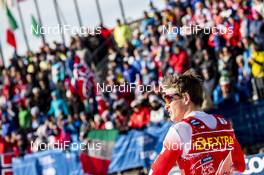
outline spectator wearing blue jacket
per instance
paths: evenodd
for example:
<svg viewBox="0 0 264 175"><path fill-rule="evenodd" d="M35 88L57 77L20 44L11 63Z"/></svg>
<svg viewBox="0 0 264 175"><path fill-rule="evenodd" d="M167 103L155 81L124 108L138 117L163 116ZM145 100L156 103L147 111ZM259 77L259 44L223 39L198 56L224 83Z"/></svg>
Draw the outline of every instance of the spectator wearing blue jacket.
<svg viewBox="0 0 264 175"><path fill-rule="evenodd" d="M52 66L52 72L51 70L52 76L52 80L56 85L59 81L63 81L65 77L65 71L64 66L62 62L58 60L56 60L56 61Z"/></svg>
<svg viewBox="0 0 264 175"><path fill-rule="evenodd" d="M62 111L62 114L67 115L69 114L69 110L67 104L59 95L58 91L53 91L51 95L52 95L52 99L49 111L48 110L48 115L53 115L57 118L60 114Z"/></svg>
<svg viewBox="0 0 264 175"><path fill-rule="evenodd" d="M138 70L133 66L131 64L130 66L128 62L124 62L123 65L124 68L123 73L124 80L130 83L135 83L136 79L136 75L140 75L139 74Z"/></svg>
<svg viewBox="0 0 264 175"><path fill-rule="evenodd" d="M68 115L67 120L64 125L64 130L68 133L69 133L71 137L71 141L75 143L77 143L79 140L79 132L81 124L81 121L77 119L77 117L72 115Z"/></svg>
<svg viewBox="0 0 264 175"><path fill-rule="evenodd" d="M213 99L214 105L221 109L226 109L231 107L238 103L240 99L239 97L239 93L235 92L232 88L232 86L230 78L223 76L222 76L219 81L220 86L219 84L214 90L213 93Z"/></svg>
<svg viewBox="0 0 264 175"><path fill-rule="evenodd" d="M145 10L144 13L144 19L142 20L140 28L141 32L145 33L146 31L147 33L147 27L150 25L154 25L155 21L154 18L150 17L149 16L147 12Z"/></svg>

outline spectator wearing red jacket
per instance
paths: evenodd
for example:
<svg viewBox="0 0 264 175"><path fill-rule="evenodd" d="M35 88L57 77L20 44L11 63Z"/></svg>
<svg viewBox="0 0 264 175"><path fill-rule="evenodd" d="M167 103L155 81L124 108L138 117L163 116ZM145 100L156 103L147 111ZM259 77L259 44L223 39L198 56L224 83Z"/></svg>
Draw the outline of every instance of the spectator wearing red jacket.
<svg viewBox="0 0 264 175"><path fill-rule="evenodd" d="M188 61L188 56L185 50L182 49L179 45L175 45L175 48L174 46L172 52L171 56L170 56L168 61L170 66L172 67L175 72L181 74L188 70L190 68L189 59Z"/></svg>
<svg viewBox="0 0 264 175"><path fill-rule="evenodd" d="M133 112L130 118L129 124L129 128L130 127L134 129L140 129L147 125L149 123L150 117L150 108L148 107L139 106L141 105L141 102L138 100L134 100L131 104L131 106L133 110Z"/></svg>
<svg viewBox="0 0 264 175"><path fill-rule="evenodd" d="M16 152L17 148L16 144L14 143L14 139L13 139L11 134L9 134L3 137L0 136L0 154L2 154L12 152Z"/></svg>
<svg viewBox="0 0 264 175"><path fill-rule="evenodd" d="M5 151L5 146L6 148L5 144L6 146L4 138L0 137L0 154L3 154Z"/></svg>
<svg viewBox="0 0 264 175"><path fill-rule="evenodd" d="M238 44L241 40L240 26L240 22L235 20L234 18L230 17L228 19L228 24L226 26L227 29L229 29L229 32L226 32L224 35L225 41L226 39L227 43L229 43L231 47L234 47L238 45Z"/></svg>

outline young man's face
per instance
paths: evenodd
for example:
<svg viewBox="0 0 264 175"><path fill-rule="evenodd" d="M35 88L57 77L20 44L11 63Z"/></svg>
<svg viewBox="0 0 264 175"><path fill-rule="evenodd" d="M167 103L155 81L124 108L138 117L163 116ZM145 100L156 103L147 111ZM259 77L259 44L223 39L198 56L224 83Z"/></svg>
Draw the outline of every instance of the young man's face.
<svg viewBox="0 0 264 175"><path fill-rule="evenodd" d="M179 122L183 119L185 112L186 107L183 102L183 99L181 98L176 98L170 103L169 107L168 111L169 109L170 117L171 121L175 122Z"/></svg>
<svg viewBox="0 0 264 175"><path fill-rule="evenodd" d="M186 111L186 106L183 101L183 99L180 95L173 93L165 93L163 97L165 102L165 107L167 111L168 111L170 116L170 120L174 122L180 122L184 116L184 115Z"/></svg>

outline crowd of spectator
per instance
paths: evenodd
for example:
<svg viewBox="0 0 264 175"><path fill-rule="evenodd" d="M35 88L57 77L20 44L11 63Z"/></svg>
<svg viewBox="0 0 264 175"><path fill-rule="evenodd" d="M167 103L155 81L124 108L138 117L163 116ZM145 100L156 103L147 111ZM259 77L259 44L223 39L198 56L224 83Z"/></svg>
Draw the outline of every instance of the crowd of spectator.
<svg viewBox="0 0 264 175"><path fill-rule="evenodd" d="M28 52L25 57L15 55L8 67L1 67L0 123L1 127L0 146L0 153L11 152L21 155L38 150L31 147L31 140L36 144L44 142L49 143L68 141L74 142L85 141L88 131L92 129L117 129L121 132L125 132L130 129L141 129L149 125L157 125L161 122L168 119L168 114L165 110L159 89L162 78L168 73L181 74L187 71L194 71L202 77L205 91L203 109L208 110L215 108L227 109L239 103L259 99L264 97L264 7L263 1L257 0L238 1L234 0L191 0L165 0L166 8L161 10L151 2L148 10L143 12L143 18L138 25L129 25L118 20L115 28L111 30L102 26L101 34L97 36L73 36L69 47L55 42L51 45L46 44L36 53ZM124 84L151 85L153 91L119 91L115 89L109 92L98 89L98 82L111 86L119 86ZM194 29L199 25L199 32L189 32L177 33L176 28L190 27ZM209 32L202 29L214 28L217 32ZM233 31L221 33L221 29L230 29ZM107 73L98 76L98 72L103 70ZM168 31L169 26L174 26L174 31ZM100 52L92 54L99 46ZM102 60L106 60L105 64L100 64Z"/></svg>

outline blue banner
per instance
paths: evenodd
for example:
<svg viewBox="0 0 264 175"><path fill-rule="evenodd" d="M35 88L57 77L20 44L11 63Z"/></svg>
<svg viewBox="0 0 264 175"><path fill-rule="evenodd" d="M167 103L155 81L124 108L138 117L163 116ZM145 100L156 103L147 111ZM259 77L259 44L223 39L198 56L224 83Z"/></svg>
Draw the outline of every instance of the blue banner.
<svg viewBox="0 0 264 175"><path fill-rule="evenodd" d="M26 174L35 175L41 174L41 173L40 169L36 168L38 167L37 160L35 159L31 159L17 158L13 158L12 161L12 170L14 175L22 175Z"/></svg>
<svg viewBox="0 0 264 175"><path fill-rule="evenodd" d="M262 153L263 154L258 154L254 155L246 156L245 160L246 164L246 172L245 170L242 174L246 175L264 175L264 154ZM235 175L242 175L240 174L242 173L238 173Z"/></svg>
<svg viewBox="0 0 264 175"><path fill-rule="evenodd" d="M153 162L157 155L161 150L162 146L162 142L171 124L165 122L157 125L150 126L143 130L132 130L125 134L121 134L118 139L115 145L112 155L112 159L108 171L109 173L120 172L134 168L142 167L149 168L152 162Z"/></svg>
<svg viewBox="0 0 264 175"><path fill-rule="evenodd" d="M59 175L63 174L68 175L83 175L81 166L79 162L79 159L76 154L70 153L66 153L66 154L60 151L54 151L56 150L52 151L45 151L27 155L22 158L17 158L13 159L12 163L13 173L15 175L23 175L27 174L34 175Z"/></svg>
<svg viewBox="0 0 264 175"><path fill-rule="evenodd" d="M155 146L155 153L156 155L160 153L161 150L163 145L163 141L169 129L172 124L171 122L163 122L153 125L150 126L146 128L145 132L149 134L157 139L157 142Z"/></svg>

